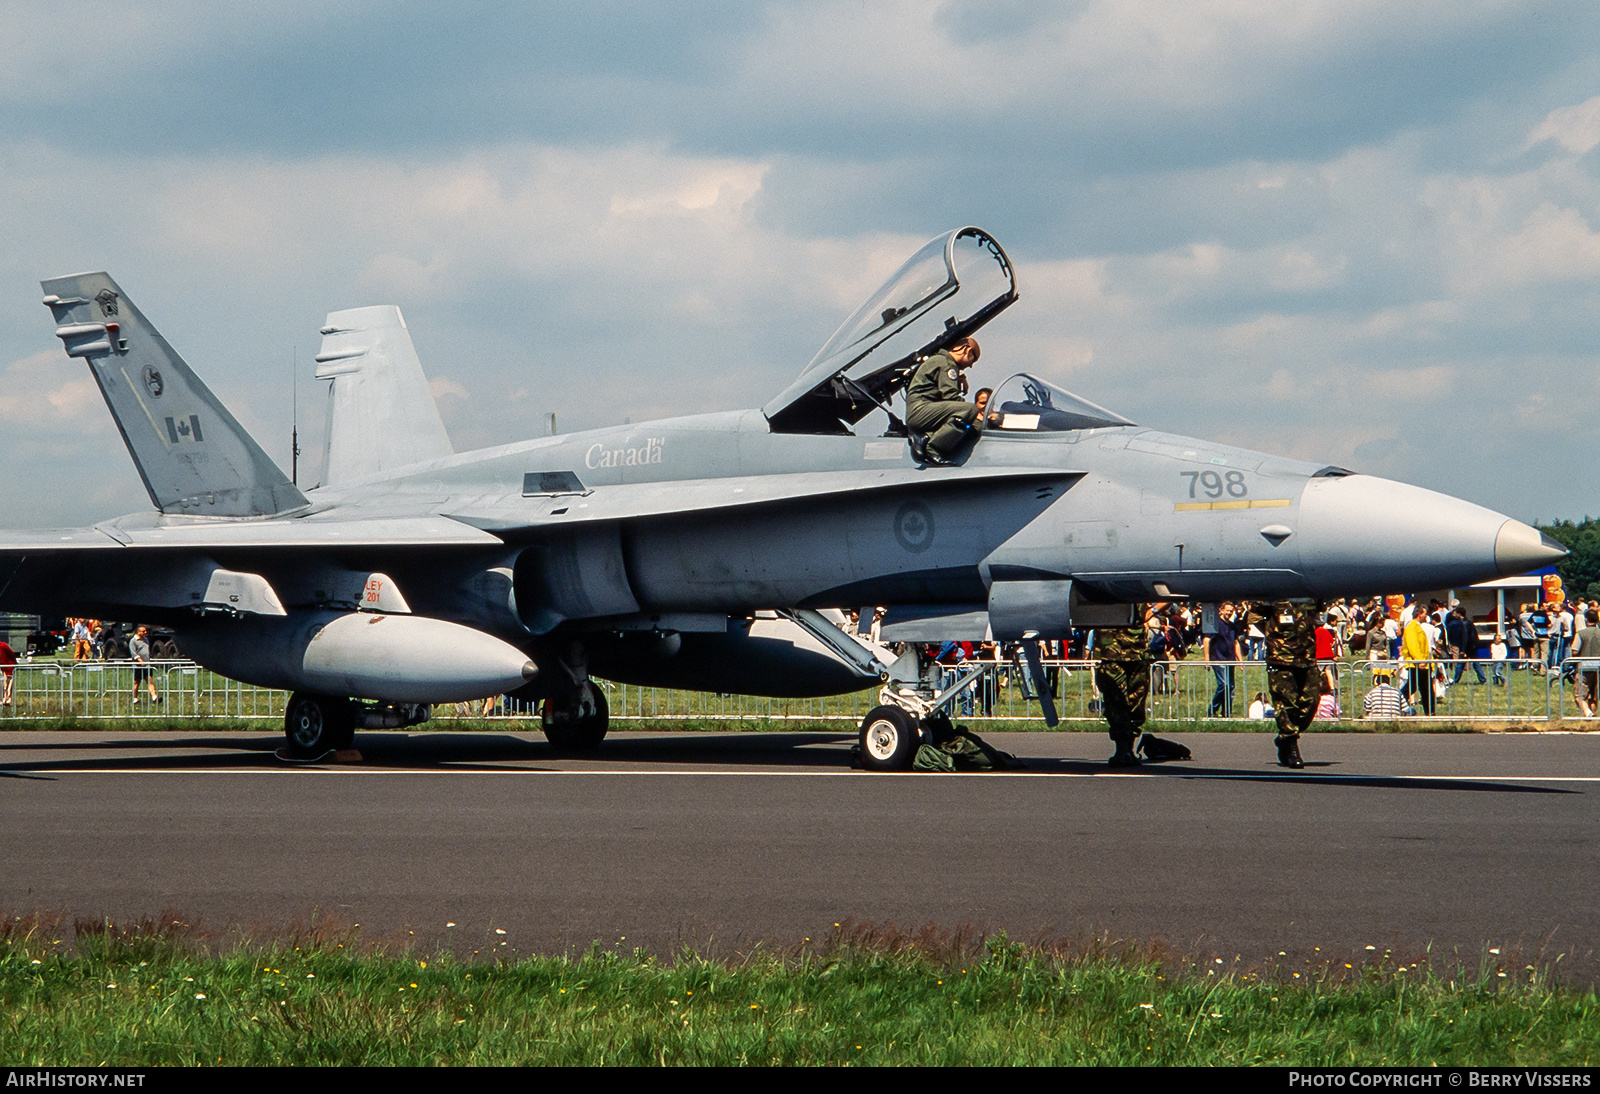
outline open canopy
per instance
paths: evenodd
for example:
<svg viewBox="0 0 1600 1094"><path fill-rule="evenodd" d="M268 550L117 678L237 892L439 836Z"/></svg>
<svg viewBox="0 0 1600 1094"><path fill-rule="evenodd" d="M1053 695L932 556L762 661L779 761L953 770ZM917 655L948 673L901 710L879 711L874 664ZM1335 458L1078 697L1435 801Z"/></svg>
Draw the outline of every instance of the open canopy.
<svg viewBox="0 0 1600 1094"><path fill-rule="evenodd" d="M845 321L790 386L762 408L775 431L840 433L888 400L904 385L920 359L973 333L1017 299L1014 271L1001 246L980 228L965 227L944 234L922 247Z"/></svg>

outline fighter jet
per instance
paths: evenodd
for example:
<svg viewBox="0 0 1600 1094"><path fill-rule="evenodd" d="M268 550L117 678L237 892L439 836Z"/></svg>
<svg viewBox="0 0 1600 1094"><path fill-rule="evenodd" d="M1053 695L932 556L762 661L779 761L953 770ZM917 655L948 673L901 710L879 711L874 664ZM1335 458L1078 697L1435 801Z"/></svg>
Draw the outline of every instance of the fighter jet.
<svg viewBox="0 0 1600 1094"><path fill-rule="evenodd" d="M997 387L986 420L944 465L917 461L897 401L918 362L982 328L1018 299L1014 265L989 233L966 226L929 241L849 317L790 385L760 408L604 428L460 454L453 451L398 308L376 306L329 314L316 375L329 383L322 482L304 492L277 467L106 273L61 277L41 283L67 355L85 360L120 430L155 508L82 529L0 533L0 609L165 623L198 663L235 679L291 691L284 721L288 751L309 758L348 744L357 728L417 724L434 704L505 693L541 702L545 732L559 750L593 750L606 734L608 707L595 679L770 696L823 695L880 687L880 703L862 724L864 766L902 769L955 687L940 689L915 643L955 638L1056 638L1075 626L1129 624L1134 603L1151 599L1302 598L1456 586L1527 571L1565 552L1533 528L1474 504L1390 480L1159 431L1021 371ZM914 643L901 657L846 629L838 609L885 606L882 641Z"/></svg>

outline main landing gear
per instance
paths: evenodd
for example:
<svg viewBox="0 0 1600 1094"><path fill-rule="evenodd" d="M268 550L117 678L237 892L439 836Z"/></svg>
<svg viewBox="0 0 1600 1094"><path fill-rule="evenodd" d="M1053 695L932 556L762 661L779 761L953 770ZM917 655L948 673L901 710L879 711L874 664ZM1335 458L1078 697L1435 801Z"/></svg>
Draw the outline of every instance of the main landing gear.
<svg viewBox="0 0 1600 1094"><path fill-rule="evenodd" d="M289 756L298 759L315 759L333 751L349 748L353 742L357 712L351 699L296 692L290 697L285 714L285 734Z"/></svg>
<svg viewBox="0 0 1600 1094"><path fill-rule="evenodd" d="M795 622L841 658L855 665L863 676L876 675L882 682L878 705L870 710L860 726L859 753L862 767L871 771L909 771L921 744L946 740L954 731L946 710L956 697L985 670L973 667L947 686L941 687L942 669L927 656L922 646L915 643L897 658L887 649L850 634L819 612L807 609L785 609L778 613Z"/></svg>
<svg viewBox="0 0 1600 1094"><path fill-rule="evenodd" d="M869 711L861 725L859 751L862 768L871 771L910 771L921 744L935 744L948 739L955 731L948 714L949 705L983 670L979 668L971 669L948 687L941 689L936 686L938 666L926 658L918 647L913 647L915 676L907 681L888 680L879 692L880 705ZM894 668L903 671L910 666L897 662Z"/></svg>
<svg viewBox="0 0 1600 1094"><path fill-rule="evenodd" d="M296 691L289 699L284 718L287 754L293 759L314 760L333 752L348 749L352 746L356 729L403 728L429 721L432 708L424 703L368 704L349 698Z"/></svg>
<svg viewBox="0 0 1600 1094"><path fill-rule="evenodd" d="M553 749L563 755L588 753L597 749L606 735L609 723L608 705L602 692L586 679L576 691L562 699L546 698L542 707L542 728Z"/></svg>
<svg viewBox="0 0 1600 1094"><path fill-rule="evenodd" d="M587 650L581 641L573 641L559 662L571 684L563 693L544 699L541 710L543 731L552 747L558 754L567 755L588 753L596 750L604 739L609 725L609 710L605 697L588 676Z"/></svg>

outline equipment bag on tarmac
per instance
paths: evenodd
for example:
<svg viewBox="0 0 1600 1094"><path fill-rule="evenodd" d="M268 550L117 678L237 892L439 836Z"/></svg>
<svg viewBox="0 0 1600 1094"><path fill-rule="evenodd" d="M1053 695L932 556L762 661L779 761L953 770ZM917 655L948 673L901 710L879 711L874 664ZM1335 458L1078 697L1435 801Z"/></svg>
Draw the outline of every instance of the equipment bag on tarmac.
<svg viewBox="0 0 1600 1094"><path fill-rule="evenodd" d="M953 733L934 744L924 744L919 747L913 761L912 770L926 772L990 771L1023 766L1015 756L992 747L964 727L958 727Z"/></svg>
<svg viewBox="0 0 1600 1094"><path fill-rule="evenodd" d="M1191 750L1183 744L1156 737L1145 733L1138 743L1138 751L1142 752L1146 759L1153 762L1174 761L1186 761L1192 758Z"/></svg>

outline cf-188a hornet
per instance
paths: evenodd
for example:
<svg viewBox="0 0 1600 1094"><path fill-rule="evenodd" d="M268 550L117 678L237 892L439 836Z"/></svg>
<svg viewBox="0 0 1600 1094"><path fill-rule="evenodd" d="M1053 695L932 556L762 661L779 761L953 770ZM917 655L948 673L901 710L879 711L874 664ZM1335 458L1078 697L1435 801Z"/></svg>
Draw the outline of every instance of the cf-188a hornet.
<svg viewBox="0 0 1600 1094"><path fill-rule="evenodd" d="M96 272L41 283L66 354L87 362L156 508L82 529L0 533L0 609L163 623L198 663L235 679L292 692L284 717L289 751L306 758L349 744L357 728L417 724L434 704L507 693L541 702L546 736L563 751L598 747L609 721L602 680L770 696L839 694L879 685L882 703L862 724L862 762L871 769L907 767L928 722L961 684L941 690L918 644L949 639L1051 639L1074 627L1130 624L1133 603L1155 599L1303 598L1457 586L1524 572L1564 553L1534 528L1472 503L1386 479L1171 434L1140 425L1026 372L997 385L989 422L939 467L916 461L896 402L918 362L978 330L1018 299L1013 264L990 234L966 226L924 245L838 329L792 383L761 407L556 435L463 454L454 453L399 309L383 305L329 314L315 373L329 384L322 483L303 491L288 479L110 277ZM885 606L881 641L913 643L900 657L846 627L839 609Z"/></svg>

